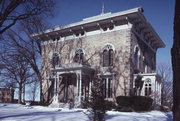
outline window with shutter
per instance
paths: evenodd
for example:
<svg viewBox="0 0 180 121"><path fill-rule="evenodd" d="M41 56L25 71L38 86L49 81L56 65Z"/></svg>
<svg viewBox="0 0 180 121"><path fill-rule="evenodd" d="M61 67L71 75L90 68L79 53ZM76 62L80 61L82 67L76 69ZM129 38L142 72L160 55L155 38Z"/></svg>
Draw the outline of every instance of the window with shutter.
<svg viewBox="0 0 180 121"><path fill-rule="evenodd" d="M111 98L112 96L112 80L110 79L108 79L108 98Z"/></svg>
<svg viewBox="0 0 180 121"><path fill-rule="evenodd" d="M74 62L78 62L79 60L79 54L77 53L76 55L75 53Z"/></svg>
<svg viewBox="0 0 180 121"><path fill-rule="evenodd" d="M112 89L113 89L112 84L112 79L108 78L103 78L102 80L103 88L103 92L102 93L105 98L112 98L112 92L113 94Z"/></svg>
<svg viewBox="0 0 180 121"><path fill-rule="evenodd" d="M106 78L102 79L103 87L103 92L102 93L105 98L106 96L106 79L104 79Z"/></svg>
<svg viewBox="0 0 180 121"><path fill-rule="evenodd" d="M113 53L114 53L112 49L110 49L109 52L109 66L113 66Z"/></svg>
<svg viewBox="0 0 180 121"><path fill-rule="evenodd" d="M103 67L107 67L109 64L109 54L107 50L104 50L103 53Z"/></svg>
<svg viewBox="0 0 180 121"><path fill-rule="evenodd" d="M59 65L59 57L57 53L53 53L52 62L52 66L54 67L58 65Z"/></svg>
<svg viewBox="0 0 180 121"><path fill-rule="evenodd" d="M145 89L145 96L148 96L148 91L146 86Z"/></svg>

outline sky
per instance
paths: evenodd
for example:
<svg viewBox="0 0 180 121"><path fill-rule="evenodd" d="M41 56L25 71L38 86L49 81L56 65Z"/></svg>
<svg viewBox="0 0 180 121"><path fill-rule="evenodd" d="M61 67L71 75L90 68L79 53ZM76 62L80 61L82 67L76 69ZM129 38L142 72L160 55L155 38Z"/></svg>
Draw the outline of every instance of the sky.
<svg viewBox="0 0 180 121"><path fill-rule="evenodd" d="M145 16L149 22L153 27L160 37L164 42L166 44L166 48L162 48L158 50L157 55L157 63L170 63L171 61L170 50L172 46L173 38L173 24L174 12L175 0L56 0L55 10L55 14L53 18L52 18L47 21L54 26L62 26L76 22L80 21L84 18L95 16L101 14L102 8L103 3L104 5L104 11L105 13L109 12L113 13L138 7L143 7Z"/></svg>

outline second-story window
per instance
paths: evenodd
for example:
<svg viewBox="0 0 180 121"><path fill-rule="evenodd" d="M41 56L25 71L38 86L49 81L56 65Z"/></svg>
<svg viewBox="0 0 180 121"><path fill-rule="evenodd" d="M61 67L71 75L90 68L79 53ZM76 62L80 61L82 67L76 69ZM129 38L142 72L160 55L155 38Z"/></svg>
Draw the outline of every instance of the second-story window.
<svg viewBox="0 0 180 121"><path fill-rule="evenodd" d="M114 51L112 45L106 45L103 49L102 53L102 57L103 61L102 59L103 63L103 65L102 63L103 67L106 67L113 66L113 65Z"/></svg>
<svg viewBox="0 0 180 121"><path fill-rule="evenodd" d="M58 66L59 64L59 55L57 53L53 53L52 60L52 65L55 69L55 66Z"/></svg>
<svg viewBox="0 0 180 121"><path fill-rule="evenodd" d="M83 49L77 49L75 53L74 60L74 62L80 63L84 63L85 62L84 53Z"/></svg>

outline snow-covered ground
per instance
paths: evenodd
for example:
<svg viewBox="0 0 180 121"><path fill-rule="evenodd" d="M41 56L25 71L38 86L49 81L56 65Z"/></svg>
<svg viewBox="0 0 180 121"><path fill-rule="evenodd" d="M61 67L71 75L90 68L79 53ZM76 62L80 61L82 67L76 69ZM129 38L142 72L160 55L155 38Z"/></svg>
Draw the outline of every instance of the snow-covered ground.
<svg viewBox="0 0 180 121"><path fill-rule="evenodd" d="M87 113L85 109L67 109L53 108L38 106L33 106L29 107L24 105L16 104L12 104L0 103L0 121L89 121L88 116L85 114ZM158 111L154 111L142 113L129 112L131 113L122 112L108 111L106 116L106 120L109 121L172 121L172 114L171 112L167 113L165 113Z"/></svg>

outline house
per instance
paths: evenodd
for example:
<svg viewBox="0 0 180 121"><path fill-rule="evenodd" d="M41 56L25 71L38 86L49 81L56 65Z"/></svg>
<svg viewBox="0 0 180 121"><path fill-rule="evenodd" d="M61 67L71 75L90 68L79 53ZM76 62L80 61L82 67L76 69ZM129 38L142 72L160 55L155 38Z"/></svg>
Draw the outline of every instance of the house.
<svg viewBox="0 0 180 121"><path fill-rule="evenodd" d="M166 46L144 16L142 7L115 13L107 13L83 19L82 21L64 26L58 26L52 29L49 29L43 32L33 35L34 38L42 41L42 82L43 98L45 102L51 103L51 105L59 105L63 103L72 103L75 107L81 104L81 102L88 99L91 93L91 88L94 77L97 76L102 82L105 85L103 93L106 99L114 101L117 96L125 96L134 95L149 96L154 99L156 104L160 104L161 96L161 82L157 79L156 68L156 55L157 49L165 47Z"/></svg>
<svg viewBox="0 0 180 121"><path fill-rule="evenodd" d="M12 103L14 99L14 90L11 88L0 88L0 102L3 103Z"/></svg>

